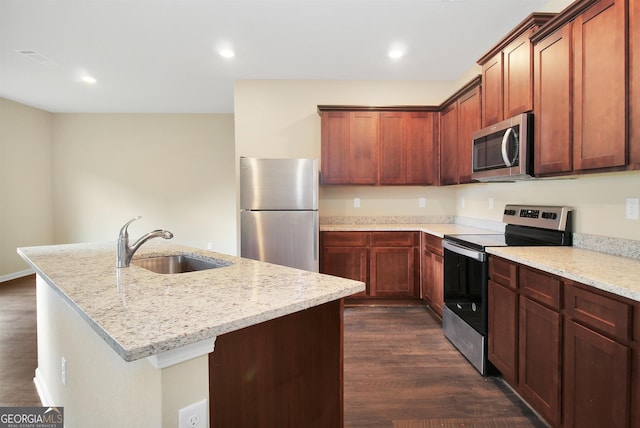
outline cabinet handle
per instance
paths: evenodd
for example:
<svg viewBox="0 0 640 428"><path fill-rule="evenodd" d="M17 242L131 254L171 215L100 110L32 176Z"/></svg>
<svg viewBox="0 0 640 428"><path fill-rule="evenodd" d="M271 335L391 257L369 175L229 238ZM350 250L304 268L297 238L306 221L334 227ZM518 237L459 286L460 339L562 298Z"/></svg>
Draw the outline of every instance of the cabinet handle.
<svg viewBox="0 0 640 428"><path fill-rule="evenodd" d="M502 157L506 166L508 167L512 167L517 159L519 154L518 149L519 144L516 144L516 151L513 160L510 160L507 151L507 147L510 134L514 133L514 137L517 143L518 136L512 128L508 128L503 137L501 147Z"/></svg>

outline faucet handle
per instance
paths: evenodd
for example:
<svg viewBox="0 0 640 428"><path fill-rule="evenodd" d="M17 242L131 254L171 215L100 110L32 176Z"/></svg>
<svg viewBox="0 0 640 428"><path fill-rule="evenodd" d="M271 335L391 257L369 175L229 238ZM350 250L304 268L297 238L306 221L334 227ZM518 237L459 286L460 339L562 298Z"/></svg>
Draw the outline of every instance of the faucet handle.
<svg viewBox="0 0 640 428"><path fill-rule="evenodd" d="M142 218L141 216L137 216L137 217L130 220L122 227L119 233L119 235L121 238L127 236L128 236L128 226L133 222Z"/></svg>

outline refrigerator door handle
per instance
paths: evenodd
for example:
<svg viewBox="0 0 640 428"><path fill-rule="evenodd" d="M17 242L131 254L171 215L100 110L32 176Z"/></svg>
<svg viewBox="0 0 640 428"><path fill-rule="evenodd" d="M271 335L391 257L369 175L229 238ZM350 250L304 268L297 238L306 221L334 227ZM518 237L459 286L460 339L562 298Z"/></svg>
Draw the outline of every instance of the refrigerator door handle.
<svg viewBox="0 0 640 428"><path fill-rule="evenodd" d="M314 230L313 247L314 245L313 253L314 261L318 260L319 259L318 255L319 249L319 216L315 214L314 219Z"/></svg>

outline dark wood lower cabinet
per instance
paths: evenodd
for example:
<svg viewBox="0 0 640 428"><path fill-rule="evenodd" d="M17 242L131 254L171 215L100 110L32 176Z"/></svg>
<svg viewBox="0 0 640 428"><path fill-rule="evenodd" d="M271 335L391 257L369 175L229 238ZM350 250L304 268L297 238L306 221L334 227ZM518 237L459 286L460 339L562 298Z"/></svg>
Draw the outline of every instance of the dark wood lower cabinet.
<svg viewBox="0 0 640 428"><path fill-rule="evenodd" d="M488 327L490 334L488 342L488 358L501 373L504 379L511 385L515 387L518 383L518 294L513 290L502 286L494 281L490 280L488 286L488 303L489 307L488 322Z"/></svg>
<svg viewBox="0 0 640 428"><path fill-rule="evenodd" d="M420 291L419 232L405 231L323 231L321 235L321 249L320 272L365 282L367 287L365 291L349 297L348 302L360 301L364 298L393 299L417 299Z"/></svg>
<svg viewBox="0 0 640 428"><path fill-rule="evenodd" d="M565 329L564 338L565 342L564 369L564 428L598 428L602 427L621 428L629 426L630 411L629 404L630 391L631 353L629 348L617 342L573 321L567 321Z"/></svg>
<svg viewBox="0 0 640 428"><path fill-rule="evenodd" d="M431 308L441 318L444 304L444 289L443 278L444 272L443 259L442 238L432 235L426 233L422 233L422 245L421 262L422 266L421 279L421 297Z"/></svg>
<svg viewBox="0 0 640 428"><path fill-rule="evenodd" d="M553 426L559 426L561 421L561 314L521 295L519 309L519 391L523 398L528 402Z"/></svg>
<svg viewBox="0 0 640 428"><path fill-rule="evenodd" d="M339 300L219 336L216 340L214 351L209 357L210 399L210 426L214 428L243 427L251 428L314 427L343 427L343 304Z"/></svg>

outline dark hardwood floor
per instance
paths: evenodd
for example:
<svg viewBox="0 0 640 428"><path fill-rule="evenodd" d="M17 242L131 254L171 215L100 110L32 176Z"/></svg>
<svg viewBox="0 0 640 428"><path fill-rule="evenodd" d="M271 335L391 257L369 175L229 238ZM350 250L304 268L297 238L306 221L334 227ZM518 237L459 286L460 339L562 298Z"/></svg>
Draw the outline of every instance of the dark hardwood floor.
<svg viewBox="0 0 640 428"><path fill-rule="evenodd" d="M351 307L345 309L344 369L345 427L365 427L422 428L443 427L504 428L546 427L499 378L483 378L448 341L442 334L441 326L432 318L424 306L405 307Z"/></svg>
<svg viewBox="0 0 640 428"><path fill-rule="evenodd" d="M0 406L5 407L28 406L41 406L33 380L37 363L36 319L35 279L34 275L0 284Z"/></svg>
<svg viewBox="0 0 640 428"><path fill-rule="evenodd" d="M440 428L502 428L545 427L531 411L497 378L482 378L444 337L439 325L423 306L383 307L363 307L346 307L345 312L344 369L345 427ZM33 382L34 372L37 365L35 279L29 277L0 284L0 402L0 406L39 406L40 402Z"/></svg>

